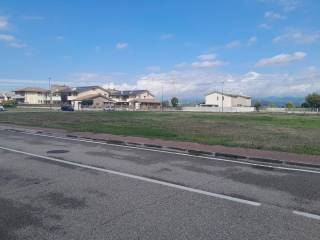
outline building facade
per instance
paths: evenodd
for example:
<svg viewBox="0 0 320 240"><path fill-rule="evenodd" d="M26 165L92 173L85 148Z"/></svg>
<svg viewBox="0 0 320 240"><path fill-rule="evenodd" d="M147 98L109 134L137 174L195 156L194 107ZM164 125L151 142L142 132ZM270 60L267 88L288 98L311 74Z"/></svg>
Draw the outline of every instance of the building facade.
<svg viewBox="0 0 320 240"><path fill-rule="evenodd" d="M247 96L234 94L224 93L217 91L213 91L215 92L211 92L206 95L205 96L205 102L204 106L220 107L251 107L251 97Z"/></svg>

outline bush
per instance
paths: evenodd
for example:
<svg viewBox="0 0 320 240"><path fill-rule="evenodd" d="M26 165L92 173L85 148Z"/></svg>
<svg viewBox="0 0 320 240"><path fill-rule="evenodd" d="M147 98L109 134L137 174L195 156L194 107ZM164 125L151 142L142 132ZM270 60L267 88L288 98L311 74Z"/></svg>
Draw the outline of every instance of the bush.
<svg viewBox="0 0 320 240"><path fill-rule="evenodd" d="M13 100L6 100L8 101L3 101L0 105L1 105L6 108L9 108L16 107L16 102Z"/></svg>
<svg viewBox="0 0 320 240"><path fill-rule="evenodd" d="M260 110L262 106L260 102L258 100L254 105L254 106L258 112Z"/></svg>
<svg viewBox="0 0 320 240"><path fill-rule="evenodd" d="M285 106L287 109L291 109L295 107L293 103L291 102L289 102L285 104Z"/></svg>

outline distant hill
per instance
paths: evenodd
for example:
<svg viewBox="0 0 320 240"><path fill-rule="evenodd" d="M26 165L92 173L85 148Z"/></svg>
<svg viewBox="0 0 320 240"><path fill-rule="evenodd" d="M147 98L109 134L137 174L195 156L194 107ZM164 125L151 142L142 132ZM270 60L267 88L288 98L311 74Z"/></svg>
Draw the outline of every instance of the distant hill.
<svg viewBox="0 0 320 240"><path fill-rule="evenodd" d="M252 102L253 102L253 106L256 101L260 101L260 102L263 106L274 105L278 107L282 107L288 102L292 102L294 105L299 106L305 101L304 97L299 97L287 96L283 97L272 96L268 97L260 97L262 98L257 97L253 97Z"/></svg>

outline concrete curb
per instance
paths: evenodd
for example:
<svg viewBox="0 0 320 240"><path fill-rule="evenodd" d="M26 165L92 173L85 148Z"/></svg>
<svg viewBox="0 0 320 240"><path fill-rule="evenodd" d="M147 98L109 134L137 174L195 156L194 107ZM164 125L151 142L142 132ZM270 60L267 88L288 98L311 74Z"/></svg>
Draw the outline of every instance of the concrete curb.
<svg viewBox="0 0 320 240"><path fill-rule="evenodd" d="M320 169L320 164L316 164L297 162L266 158L252 157L240 155L221 152L213 152L203 151L192 149L161 145L153 144L128 141L124 141L112 139L98 138L68 134L60 134L59 136L64 135L62 136L67 138L88 140L107 143L121 146L125 146L142 147L152 149L158 149L158 150L162 149L167 151L183 153L196 156L200 156L211 157L230 160L242 162L259 163L266 163L271 164L277 166L281 165L282 166L292 166L308 168L313 168ZM55 134L49 131L35 130L30 130L33 132L39 134L43 134L52 135ZM15 128L5 128L8 130L20 133L27 132L31 131L27 129L23 130Z"/></svg>

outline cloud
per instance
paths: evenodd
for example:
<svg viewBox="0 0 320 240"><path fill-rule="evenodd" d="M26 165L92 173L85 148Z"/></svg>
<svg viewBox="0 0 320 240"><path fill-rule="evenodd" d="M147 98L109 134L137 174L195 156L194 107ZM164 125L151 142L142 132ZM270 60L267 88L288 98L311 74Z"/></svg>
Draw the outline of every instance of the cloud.
<svg viewBox="0 0 320 240"><path fill-rule="evenodd" d="M273 43L277 43L284 42L300 44L310 44L315 42L319 40L320 38L320 32L306 33L305 33L298 31L292 31L276 37L272 40Z"/></svg>
<svg viewBox="0 0 320 240"><path fill-rule="evenodd" d="M226 92L242 94L261 97L270 96L304 96L310 92L320 88L320 72L318 68L306 69L304 71L292 73L292 75L286 73L282 74L268 74L251 71L243 74L239 74L221 73L213 71L209 71L199 68L187 68L178 71L174 70L158 73L148 73L137 76L135 81L130 83L125 81L121 83L114 81L110 82L107 86L113 87L121 90L140 89L148 89L160 98L162 89L165 97L177 96L183 98L201 97L210 90L221 90L221 81L225 82L224 88Z"/></svg>
<svg viewBox="0 0 320 240"><path fill-rule="evenodd" d="M249 38L248 41L247 45L250 46L256 43L257 41L257 37L255 36L253 36Z"/></svg>
<svg viewBox="0 0 320 240"><path fill-rule="evenodd" d="M8 44L9 47L14 48L23 48L27 47L27 45L23 43L11 42Z"/></svg>
<svg viewBox="0 0 320 240"><path fill-rule="evenodd" d="M209 68L225 65L226 63L222 61L218 60L214 60L216 61L196 61L191 64L192 67L199 68Z"/></svg>
<svg viewBox="0 0 320 240"><path fill-rule="evenodd" d="M167 34L162 34L160 37L160 39L165 40L171 39L175 38L175 35L171 33L165 33Z"/></svg>
<svg viewBox="0 0 320 240"><path fill-rule="evenodd" d="M196 60L191 63L185 62L180 63L175 66L175 68L181 69L184 68L207 68L212 68L225 65L227 64L227 62L219 60L218 60L216 55L214 54L201 54L203 55L199 55Z"/></svg>
<svg viewBox="0 0 320 240"><path fill-rule="evenodd" d="M6 18L2 16L0 16L0 30L2 30L7 29L9 24L7 18Z"/></svg>
<svg viewBox="0 0 320 240"><path fill-rule="evenodd" d="M258 24L258 28L265 29L270 29L271 27L269 24L263 23L259 25Z"/></svg>
<svg viewBox="0 0 320 240"><path fill-rule="evenodd" d="M282 20L286 19L286 16L282 15L282 14L271 11L267 11L267 13L266 11L264 17L271 20Z"/></svg>
<svg viewBox="0 0 320 240"><path fill-rule="evenodd" d="M27 14L26 16L22 16L22 19L25 20L31 20L29 21L35 20L33 21L42 20L46 19L42 16L34 16L30 15L28 16Z"/></svg>
<svg viewBox="0 0 320 240"><path fill-rule="evenodd" d="M266 3L273 4L277 5L282 8L283 11L288 12L296 10L299 6L301 6L302 1L300 0L260 0L260 2L264 2Z"/></svg>
<svg viewBox="0 0 320 240"><path fill-rule="evenodd" d="M116 44L116 49L123 49L128 48L128 43L120 42Z"/></svg>
<svg viewBox="0 0 320 240"><path fill-rule="evenodd" d="M226 45L227 48L235 48L240 46L241 45L240 41L236 40L234 41L233 41L227 44Z"/></svg>
<svg viewBox="0 0 320 240"><path fill-rule="evenodd" d="M11 42L15 40L15 37L13 35L5 34L0 34L0 41L9 42Z"/></svg>
<svg viewBox="0 0 320 240"><path fill-rule="evenodd" d="M216 56L215 54L201 54L203 55L199 55L198 58L199 60L204 61L208 61L213 60L217 57Z"/></svg>
<svg viewBox="0 0 320 240"><path fill-rule="evenodd" d="M146 66L146 71L151 72L158 72L162 69L161 68L160 66L148 66L147 68Z"/></svg>
<svg viewBox="0 0 320 240"><path fill-rule="evenodd" d="M5 42L8 47L15 48L23 48L27 47L27 45L23 43L19 43L13 35L5 34L0 34L0 41Z"/></svg>
<svg viewBox="0 0 320 240"><path fill-rule="evenodd" d="M256 65L258 67L262 67L274 65L284 64L294 62L294 61L298 61L304 59L307 54L304 52L296 52L292 54L280 54L270 58L264 58L258 61Z"/></svg>

